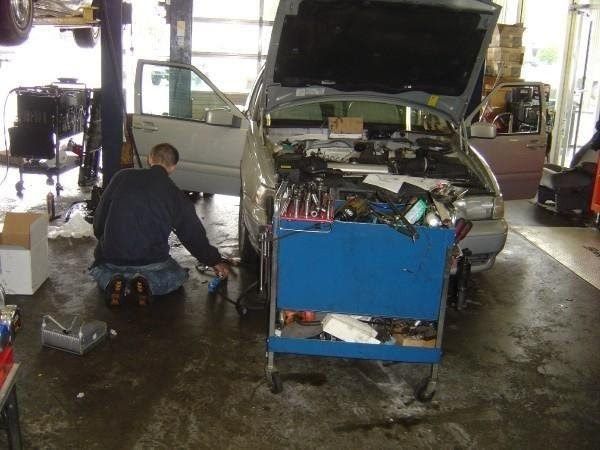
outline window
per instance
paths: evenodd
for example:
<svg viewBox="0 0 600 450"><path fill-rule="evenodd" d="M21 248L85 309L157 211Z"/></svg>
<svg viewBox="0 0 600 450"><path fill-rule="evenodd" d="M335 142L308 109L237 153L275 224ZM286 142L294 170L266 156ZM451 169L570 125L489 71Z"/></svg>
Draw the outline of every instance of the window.
<svg viewBox="0 0 600 450"><path fill-rule="evenodd" d="M142 89L141 110L142 114L157 115L182 119L188 119L200 121L206 121L207 111L220 110L232 110L227 104L198 74L188 69L164 65L145 64L143 68L142 79Z"/></svg>
<svg viewBox="0 0 600 450"><path fill-rule="evenodd" d="M192 37L192 63L211 79L221 90L229 95L234 94L236 105L244 102L242 94L247 94L265 60L269 46L273 23L279 0L194 0L194 19Z"/></svg>
<svg viewBox="0 0 600 450"><path fill-rule="evenodd" d="M413 108L393 104L361 101L342 102L338 101L329 102L310 103L278 110L271 113L271 123L276 126L290 124L295 122L305 124L326 125L328 117L361 117L366 127L390 126L399 131L408 131L447 134L451 131L448 122L432 113Z"/></svg>

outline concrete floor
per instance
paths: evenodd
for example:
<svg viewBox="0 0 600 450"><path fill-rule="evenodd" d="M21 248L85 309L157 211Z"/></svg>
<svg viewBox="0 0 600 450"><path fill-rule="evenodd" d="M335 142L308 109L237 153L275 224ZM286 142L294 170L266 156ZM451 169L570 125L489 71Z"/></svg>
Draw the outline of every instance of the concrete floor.
<svg viewBox="0 0 600 450"><path fill-rule="evenodd" d="M600 448L600 325L599 291L512 231L505 248L492 271L474 276L466 312L448 311L440 384L434 401L426 405L415 400L412 388L427 373L426 367L301 357L278 357L284 383L282 395L271 395L263 376L266 314L258 311L241 320L231 305L207 295L207 277L193 270L194 262L184 249L175 246L172 253L181 263L192 269L191 278L183 290L159 300L149 309L107 310L100 292L86 273L94 246L93 239L59 239L50 241L50 278L33 297L13 296L8 300L23 307L25 324L16 341L16 360L22 363L18 384L22 431L26 448L128 449L133 448L454 448ZM75 314L106 321L118 334L82 358L39 346L42 314ZM237 198L217 196L197 201L197 209L215 243L227 254L237 253ZM23 200L15 200L10 181L2 187L2 209L43 209L46 186L36 187L32 180ZM520 224L544 223L563 225L564 221L524 201L508 204L508 219ZM228 285L233 297L253 280L253 273L242 267ZM66 189L62 207L81 195L77 189Z"/></svg>

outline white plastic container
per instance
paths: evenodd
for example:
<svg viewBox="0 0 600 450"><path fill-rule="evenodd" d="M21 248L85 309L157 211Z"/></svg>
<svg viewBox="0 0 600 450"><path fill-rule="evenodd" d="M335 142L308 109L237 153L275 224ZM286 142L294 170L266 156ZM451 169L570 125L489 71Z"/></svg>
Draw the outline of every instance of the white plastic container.
<svg viewBox="0 0 600 450"><path fill-rule="evenodd" d="M360 321L348 315L334 314L329 313L325 316L322 322L324 331L341 340L348 342L359 343L378 344L382 343L377 339L376 340L377 331L367 324Z"/></svg>

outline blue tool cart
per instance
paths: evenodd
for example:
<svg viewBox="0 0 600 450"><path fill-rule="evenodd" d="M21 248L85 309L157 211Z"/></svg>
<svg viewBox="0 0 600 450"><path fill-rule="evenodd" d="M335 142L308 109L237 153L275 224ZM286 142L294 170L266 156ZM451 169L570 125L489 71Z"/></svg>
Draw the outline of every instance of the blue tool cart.
<svg viewBox="0 0 600 450"><path fill-rule="evenodd" d="M423 400L431 399L435 392L440 361L448 280L450 271L452 249L455 237L453 229L417 227L418 237L414 240L385 224L330 221L290 220L280 213L285 200L283 193L287 186L283 182L275 198L270 254L270 301L266 375L274 393L282 392L282 381L275 365L275 353L284 353L315 356L353 358L431 364L431 372L416 394ZM306 311L385 318L419 320L436 323L435 346L426 347L391 344L362 343L285 336L283 311Z"/></svg>

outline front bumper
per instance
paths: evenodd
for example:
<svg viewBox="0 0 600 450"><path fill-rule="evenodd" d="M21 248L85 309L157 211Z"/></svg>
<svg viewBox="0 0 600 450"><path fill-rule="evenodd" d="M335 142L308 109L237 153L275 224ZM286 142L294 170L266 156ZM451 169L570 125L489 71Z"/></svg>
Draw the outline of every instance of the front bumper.
<svg viewBox="0 0 600 450"><path fill-rule="evenodd" d="M494 264L496 255L503 249L507 238L508 226L504 219L498 219L494 220L483 220L473 221L473 227L468 235L460 244L460 248L470 250L472 254L471 260L472 264L472 272L479 272L490 269Z"/></svg>

